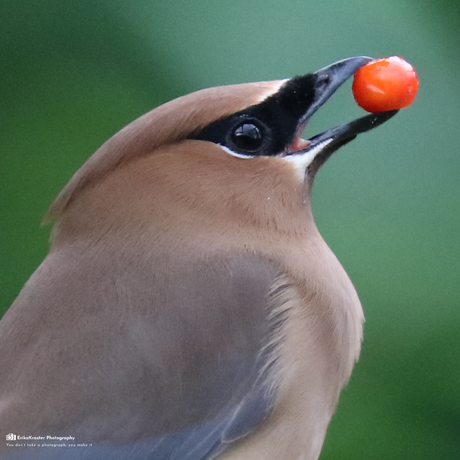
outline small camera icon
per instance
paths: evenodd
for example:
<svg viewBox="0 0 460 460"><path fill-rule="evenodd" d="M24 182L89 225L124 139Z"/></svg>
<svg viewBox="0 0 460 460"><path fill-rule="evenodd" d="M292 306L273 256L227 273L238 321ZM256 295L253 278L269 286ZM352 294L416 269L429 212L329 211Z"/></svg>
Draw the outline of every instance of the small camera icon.
<svg viewBox="0 0 460 460"><path fill-rule="evenodd" d="M9 441L15 441L16 439L16 435L12 433L10 433L6 435L6 440Z"/></svg>

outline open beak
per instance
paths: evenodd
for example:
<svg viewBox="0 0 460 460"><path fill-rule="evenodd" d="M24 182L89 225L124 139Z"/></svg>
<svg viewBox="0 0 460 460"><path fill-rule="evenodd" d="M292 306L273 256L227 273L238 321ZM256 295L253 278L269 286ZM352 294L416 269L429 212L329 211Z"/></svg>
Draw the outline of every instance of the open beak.
<svg viewBox="0 0 460 460"><path fill-rule="evenodd" d="M339 61L312 74L315 78L313 100L304 114L300 117L292 145L285 155L307 155L313 158L309 166L310 172L315 171L324 163L334 151L354 139L357 135L377 127L395 115L399 111L395 110L370 114L345 124L340 125L316 135L306 140L300 137L307 123L312 116L332 95L338 88L360 68L373 60L369 57L359 56Z"/></svg>

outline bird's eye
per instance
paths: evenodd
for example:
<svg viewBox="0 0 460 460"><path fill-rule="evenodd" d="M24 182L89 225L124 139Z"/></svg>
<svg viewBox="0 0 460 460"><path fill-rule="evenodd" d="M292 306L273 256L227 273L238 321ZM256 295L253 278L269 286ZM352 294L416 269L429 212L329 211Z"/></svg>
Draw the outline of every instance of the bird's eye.
<svg viewBox="0 0 460 460"><path fill-rule="evenodd" d="M263 137L261 131L258 126L252 123L243 123L234 129L231 135L231 139L235 146L240 149L244 151L254 151L258 149L262 146L263 142Z"/></svg>

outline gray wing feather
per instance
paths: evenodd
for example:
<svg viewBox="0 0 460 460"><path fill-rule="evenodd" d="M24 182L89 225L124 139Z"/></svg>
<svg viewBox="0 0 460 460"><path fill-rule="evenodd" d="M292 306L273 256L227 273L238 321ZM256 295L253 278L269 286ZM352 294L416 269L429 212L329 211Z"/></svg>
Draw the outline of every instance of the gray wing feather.
<svg viewBox="0 0 460 460"><path fill-rule="evenodd" d="M151 460L206 460L233 441L250 433L265 418L273 403L267 384L267 376L260 376L268 358L261 352L269 341L272 327L267 302L270 289L279 274L279 268L255 255L235 255L174 264L159 257L156 264L139 257L135 264L118 263L105 256L103 266L87 266L97 263L97 258L87 258L82 252L81 259L69 267L50 256L25 287L16 303L0 323L0 367L13 370L0 378L0 386L6 394L13 390L21 402L19 412L29 403L30 408L22 420L0 413L0 426L9 432L16 426L32 434L75 435L78 441L92 441L91 447L33 449L33 459L49 460L57 458L95 460L112 459ZM0 451L1 458L16 460L30 459L31 449L10 448L7 452ZM26 370L13 363L33 362ZM56 394L61 394L60 407L55 411Z"/></svg>

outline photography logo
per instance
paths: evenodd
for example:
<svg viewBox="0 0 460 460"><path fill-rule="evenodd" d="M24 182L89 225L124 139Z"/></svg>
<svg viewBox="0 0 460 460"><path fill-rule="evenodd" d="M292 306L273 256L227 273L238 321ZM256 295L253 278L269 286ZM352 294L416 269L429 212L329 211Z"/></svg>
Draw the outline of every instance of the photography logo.
<svg viewBox="0 0 460 460"><path fill-rule="evenodd" d="M15 441L16 439L16 435L12 433L10 433L6 435L6 441Z"/></svg>

